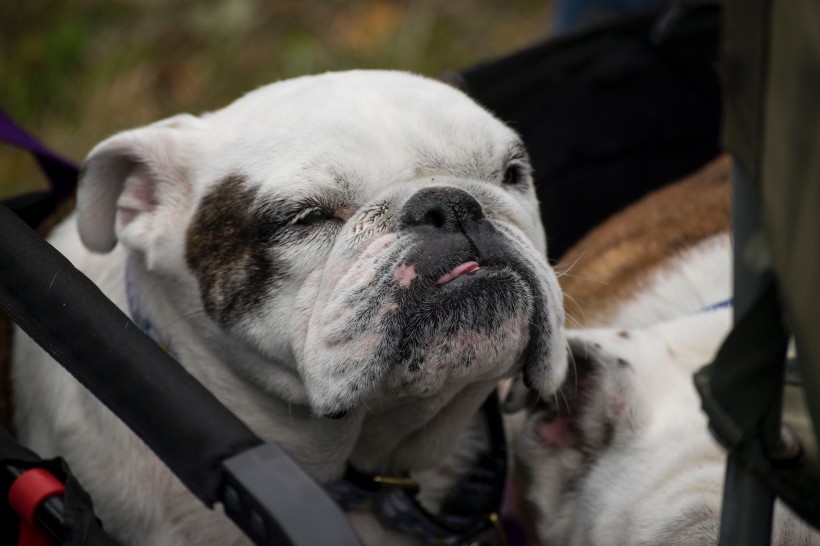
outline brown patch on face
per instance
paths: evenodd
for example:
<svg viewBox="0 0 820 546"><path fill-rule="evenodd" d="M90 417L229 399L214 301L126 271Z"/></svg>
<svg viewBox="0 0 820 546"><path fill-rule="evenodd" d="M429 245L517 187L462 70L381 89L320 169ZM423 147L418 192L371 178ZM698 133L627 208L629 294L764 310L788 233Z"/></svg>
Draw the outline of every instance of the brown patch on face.
<svg viewBox="0 0 820 546"><path fill-rule="evenodd" d="M269 291L278 269L271 255L269 246L261 235L259 222L254 213L257 203L258 190L247 185L245 177L241 175L233 175L218 184L204 197L188 230L186 244L186 261L199 282L201 295L207 313L224 326L229 326L240 316L255 307Z"/></svg>
<svg viewBox="0 0 820 546"><path fill-rule="evenodd" d="M690 177L656 191L612 217L593 230L562 257L557 270L570 272L558 278L565 295L566 312L585 326L601 325L620 303L629 298L640 285L640 281L654 269L683 251L710 237L729 230L731 223L730 182L730 158L724 155L708 164Z"/></svg>

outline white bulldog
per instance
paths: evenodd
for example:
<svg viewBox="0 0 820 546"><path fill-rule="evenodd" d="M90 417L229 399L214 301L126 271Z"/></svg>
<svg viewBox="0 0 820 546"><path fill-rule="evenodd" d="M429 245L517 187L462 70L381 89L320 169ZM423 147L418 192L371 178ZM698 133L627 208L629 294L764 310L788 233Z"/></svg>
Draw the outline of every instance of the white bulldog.
<svg viewBox="0 0 820 546"><path fill-rule="evenodd" d="M574 366L562 391L556 397L544 392L538 401L516 384L507 403L512 409L530 403L525 419L518 419L516 450L518 467L517 484L526 491L522 511L531 518L534 533L543 546L717 545L726 454L709 432L692 375L712 359L731 328L731 242L729 232L728 160L722 158L687 180L656 193L600 226L568 253L564 263L571 267L561 279L569 307L582 327L567 331ZM820 536L781 505L777 506L772 545L820 545Z"/></svg>
<svg viewBox="0 0 820 546"><path fill-rule="evenodd" d="M182 115L113 136L93 149L83 166L76 213L54 231L51 242L123 309L132 313L196 377L262 438L277 440L323 483L340 478L349 464L363 472L408 475L419 480L423 505L434 511L449 488L482 448L483 420L475 413L499 379L523 370L532 384L549 393L564 381L567 366L561 291L545 257L545 241L526 153L517 135L459 91L439 82L399 72L357 71L286 80L254 91L220 111L198 117ZM184 545L246 544L246 540L222 514L214 515L191 496L143 443L25 336L17 335L13 368L17 428L23 442L44 456L63 455L92 496L105 528L123 544ZM407 538L389 535L368 514L356 514L353 521L370 544L399 544Z"/></svg>

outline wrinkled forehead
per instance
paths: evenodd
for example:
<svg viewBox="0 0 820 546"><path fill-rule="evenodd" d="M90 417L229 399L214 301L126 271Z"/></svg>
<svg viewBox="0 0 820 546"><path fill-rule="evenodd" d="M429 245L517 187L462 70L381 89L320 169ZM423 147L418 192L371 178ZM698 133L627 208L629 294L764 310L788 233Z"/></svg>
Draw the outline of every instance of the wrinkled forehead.
<svg viewBox="0 0 820 546"><path fill-rule="evenodd" d="M400 180L438 174L483 179L495 176L505 157L524 151L516 134L459 91L439 82L403 73L365 71L329 74L286 81L254 91L222 110L206 116L205 121L211 125L213 153L208 155L239 165L252 176L274 173L286 183L289 178L316 177L318 183L338 183L346 178Z"/></svg>

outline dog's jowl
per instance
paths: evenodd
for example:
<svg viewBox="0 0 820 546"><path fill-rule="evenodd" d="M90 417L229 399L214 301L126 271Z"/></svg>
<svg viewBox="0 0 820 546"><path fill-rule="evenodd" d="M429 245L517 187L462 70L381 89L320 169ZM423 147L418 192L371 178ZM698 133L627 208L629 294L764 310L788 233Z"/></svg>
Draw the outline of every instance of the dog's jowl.
<svg viewBox="0 0 820 546"><path fill-rule="evenodd" d="M359 71L301 78L262 87L221 110L200 116L181 115L113 136L92 149L83 167L76 213L54 231L50 240L115 302L151 328L183 365L261 437L277 440L323 483L338 479L349 465L363 472L410 475L421 483L420 500L434 512L451 486L486 446L478 409L498 379L523 371L529 382L548 393L562 383L567 369L561 292L545 257L545 242L526 154L518 136L462 93L439 82L399 72ZM23 441L44 456L63 455L90 492L106 529L125 544L243 544L247 540L225 519L200 505L130 431L24 336L18 334L15 345L16 423ZM398 545L409 538L389 535L365 512L351 515L368 543Z"/></svg>

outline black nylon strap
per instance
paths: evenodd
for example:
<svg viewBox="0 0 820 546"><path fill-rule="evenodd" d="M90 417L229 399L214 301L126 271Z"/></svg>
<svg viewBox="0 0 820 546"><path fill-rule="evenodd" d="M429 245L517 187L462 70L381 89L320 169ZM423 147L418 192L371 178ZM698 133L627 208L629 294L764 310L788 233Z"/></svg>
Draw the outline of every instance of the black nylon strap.
<svg viewBox="0 0 820 546"><path fill-rule="evenodd" d="M721 522L721 544L764 544L769 532L765 519L771 506L757 512L766 499L758 497L769 490L778 496L797 514L816 527L820 527L820 497L817 493L817 476L811 457L808 462L802 457L787 459L772 458L771 450L776 440L769 439L772 415L780 416L780 398L786 373L786 355L788 336L782 320L783 312L774 280L770 277L757 297L738 321L711 364L700 370L694 378L714 435L731 452L726 481L735 485L724 501L724 516L729 518ZM761 492L758 481L766 489Z"/></svg>
<svg viewBox="0 0 820 546"><path fill-rule="evenodd" d="M0 205L0 273L0 305L13 320L129 426L141 439L147 443L193 493L209 506L217 501L221 477L219 467L222 460L261 442L247 427L227 410L195 379L142 332L87 278L64 257L38 236L5 206Z"/></svg>
<svg viewBox="0 0 820 546"><path fill-rule="evenodd" d="M711 426L720 441L729 449L740 449L748 442L759 435L764 418L777 405L784 378L788 336L782 324L782 314L774 281L770 280L756 300L739 320L717 354L713 362L695 375L695 382L702 399L704 409L709 417Z"/></svg>

